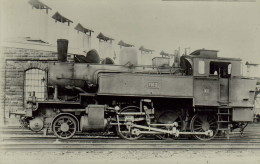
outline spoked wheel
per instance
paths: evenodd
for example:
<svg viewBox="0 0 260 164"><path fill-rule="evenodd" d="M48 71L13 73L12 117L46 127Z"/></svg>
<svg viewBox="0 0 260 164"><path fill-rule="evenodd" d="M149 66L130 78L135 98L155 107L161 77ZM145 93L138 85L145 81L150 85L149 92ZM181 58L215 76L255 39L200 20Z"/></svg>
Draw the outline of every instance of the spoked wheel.
<svg viewBox="0 0 260 164"><path fill-rule="evenodd" d="M118 129L118 126L116 126L117 133L121 138L129 140L136 140L142 137L143 135L141 134L137 135L133 135L132 136L131 131L134 129L130 128L130 131L127 127L127 125L120 125ZM139 112L140 110L139 108L134 106L129 106L131 107L127 107L121 110L120 112ZM144 122L143 121L139 121L138 124L141 125L139 124L144 124ZM137 118L141 116L139 116L134 116L134 118ZM126 123L125 121L123 122L121 120L121 123Z"/></svg>
<svg viewBox="0 0 260 164"><path fill-rule="evenodd" d="M64 139L68 139L72 137L73 137L73 136L76 132L77 125L75 119L70 116L61 116L59 117L54 121L53 126L53 131L55 135L59 138Z"/></svg>
<svg viewBox="0 0 260 164"><path fill-rule="evenodd" d="M212 130L213 132L213 136L199 135L194 135L195 138L199 140L206 140L204 141L210 140L216 136L218 131L217 120L217 119L216 115L207 113L198 113L193 116L193 117L190 124L190 128L192 132L204 132L208 130Z"/></svg>
<svg viewBox="0 0 260 164"><path fill-rule="evenodd" d="M182 129L183 131L184 127L183 121L181 117L177 112L173 110L174 111L166 111L159 115L159 116L156 121L156 123L161 124L172 124L177 121L178 125L177 129L181 131ZM166 139L170 138L169 134L159 134L155 136L159 139ZM162 127L162 129L167 129L167 127Z"/></svg>

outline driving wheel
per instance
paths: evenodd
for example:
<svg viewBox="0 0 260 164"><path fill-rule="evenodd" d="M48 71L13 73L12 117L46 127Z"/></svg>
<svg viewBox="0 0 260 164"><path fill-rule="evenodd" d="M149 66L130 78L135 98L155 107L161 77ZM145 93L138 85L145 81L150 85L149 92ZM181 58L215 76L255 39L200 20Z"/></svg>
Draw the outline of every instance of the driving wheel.
<svg viewBox="0 0 260 164"><path fill-rule="evenodd" d="M183 121L180 115L174 110L168 110L170 111L166 111L159 115L156 121L156 123L161 124L172 124L177 121L178 125L177 129L180 131L182 131L184 129L183 125L184 127ZM170 134L160 134L156 135L156 138L161 139L165 139L172 138L172 137L168 135ZM160 127L163 129L168 129L169 127L165 126L167 127Z"/></svg>
<svg viewBox="0 0 260 164"><path fill-rule="evenodd" d="M121 138L129 140L136 140L142 137L143 135L141 134L137 135L133 135L132 132L133 128L131 127L127 127L128 125L127 126L127 121L125 121L125 117L127 116L121 116L123 115L119 116L119 118L121 125L117 126L116 127L117 133ZM125 112L123 113L128 112L138 112L141 110L137 107L133 106L128 106L130 107L123 108L120 112L120 113ZM130 117L135 118L141 117L142 116L134 115L130 115ZM138 121L139 126L140 124L144 124L143 121ZM133 121L132 123L138 123Z"/></svg>
<svg viewBox="0 0 260 164"><path fill-rule="evenodd" d="M193 116L193 117L190 124L190 128L192 132L204 132L210 130L214 131L212 136L200 135L194 135L195 138L199 140L206 140L204 141L210 140L215 137L218 131L217 120L217 118L215 114L205 113L198 113Z"/></svg>

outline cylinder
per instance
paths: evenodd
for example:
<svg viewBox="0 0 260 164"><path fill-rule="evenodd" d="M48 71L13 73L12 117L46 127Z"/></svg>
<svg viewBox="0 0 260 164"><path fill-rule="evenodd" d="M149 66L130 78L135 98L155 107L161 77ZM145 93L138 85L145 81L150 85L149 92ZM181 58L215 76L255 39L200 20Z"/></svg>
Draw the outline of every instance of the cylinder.
<svg viewBox="0 0 260 164"><path fill-rule="evenodd" d="M58 38L57 43L58 57L57 55L58 59L58 61L62 62L66 62L67 60L68 43L68 40L64 39L59 39Z"/></svg>
<svg viewBox="0 0 260 164"><path fill-rule="evenodd" d="M93 118L89 118L89 117L85 115L86 116L81 116L80 123L80 130L83 132L89 132L93 131L91 132L97 131L95 132L100 131L104 131L104 130L107 125L107 119L103 119L103 120L100 124L98 121L94 123L92 123L94 122L90 120L92 119L93 121Z"/></svg>

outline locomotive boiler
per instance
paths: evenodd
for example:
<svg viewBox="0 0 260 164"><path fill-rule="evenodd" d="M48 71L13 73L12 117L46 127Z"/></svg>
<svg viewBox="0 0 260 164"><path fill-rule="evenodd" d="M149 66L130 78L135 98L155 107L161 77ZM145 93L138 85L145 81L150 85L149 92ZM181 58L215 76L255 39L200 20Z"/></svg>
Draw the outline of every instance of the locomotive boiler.
<svg viewBox="0 0 260 164"><path fill-rule="evenodd" d="M244 129L247 123L253 121L253 111L256 80L251 78L243 77L241 72L241 60L234 58L223 58L217 56L217 51L201 49L193 52L189 55L183 55L175 66L171 66L157 62L150 66L137 65L135 49L129 48L122 49L120 54L127 59L122 59L120 65L104 64L100 64L93 59L99 59L99 56L79 56L80 60L73 62L66 61L67 48L66 41L60 40L62 44L58 44L58 56L59 61L49 63L48 70L48 87L47 91L48 98L43 101L38 101L36 96L33 94L26 107L26 114L23 121L28 123L28 127L34 131L39 131L45 129L51 130L58 137L62 139L67 139L73 137L75 133L86 132L113 132L123 138L131 140L137 139L145 135L149 135L161 139L172 137L193 136L197 139L204 140L209 140L215 137L219 131L223 131L230 132L236 128Z"/></svg>

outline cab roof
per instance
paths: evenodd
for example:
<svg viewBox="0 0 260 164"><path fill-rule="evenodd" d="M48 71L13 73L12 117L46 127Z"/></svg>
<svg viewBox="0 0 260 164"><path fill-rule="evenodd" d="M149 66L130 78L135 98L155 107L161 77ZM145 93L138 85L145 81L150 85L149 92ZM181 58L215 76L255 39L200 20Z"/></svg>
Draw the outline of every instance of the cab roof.
<svg viewBox="0 0 260 164"><path fill-rule="evenodd" d="M209 59L224 60L230 60L237 61L241 61L241 59L239 58L230 58L218 57L217 53L219 52L216 50L212 50L200 49L198 50L197 50L193 52L189 55L192 58L200 58Z"/></svg>

